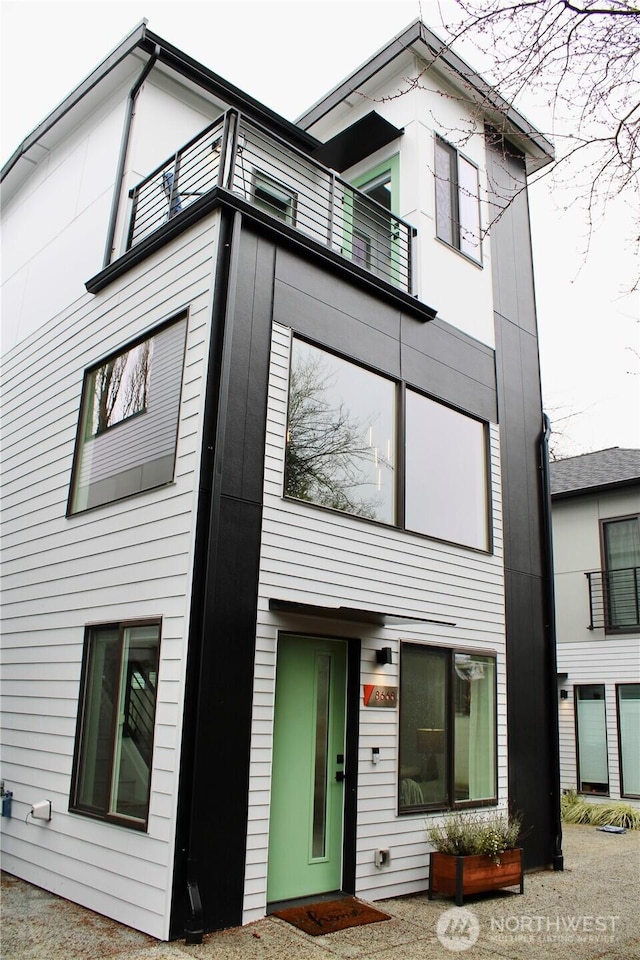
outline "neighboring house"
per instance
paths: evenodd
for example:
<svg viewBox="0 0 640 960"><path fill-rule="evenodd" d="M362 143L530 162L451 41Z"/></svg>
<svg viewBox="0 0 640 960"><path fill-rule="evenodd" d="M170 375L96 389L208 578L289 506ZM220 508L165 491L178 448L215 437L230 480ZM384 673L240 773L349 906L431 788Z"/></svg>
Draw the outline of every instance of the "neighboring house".
<svg viewBox="0 0 640 960"><path fill-rule="evenodd" d="M561 867L555 697L556 670L545 536L549 519L539 465L545 456L526 177L553 158L551 145L418 21L292 124L140 25L23 143L3 169L4 509L3 786L13 794L13 817L3 820L3 869L160 938L187 936L260 918L279 901L341 889L373 900L426 889L428 868L427 824L458 809L514 806L526 815L525 864ZM399 97L388 97L427 68L430 80ZM517 194L486 238L481 232L511 192Z"/></svg>
<svg viewBox="0 0 640 960"><path fill-rule="evenodd" d="M640 803L640 450L615 447L551 463L552 514L555 576L561 786L596 799L604 797Z"/></svg>

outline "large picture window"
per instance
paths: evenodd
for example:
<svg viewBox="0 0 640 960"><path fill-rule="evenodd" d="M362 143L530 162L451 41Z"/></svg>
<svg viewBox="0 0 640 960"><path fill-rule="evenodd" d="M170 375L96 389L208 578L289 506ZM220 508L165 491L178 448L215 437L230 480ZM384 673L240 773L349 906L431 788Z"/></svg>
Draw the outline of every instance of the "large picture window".
<svg viewBox="0 0 640 960"><path fill-rule="evenodd" d="M75 513L168 483L173 480L186 330L186 316L104 360L85 374L80 419L74 463L69 513Z"/></svg>
<svg viewBox="0 0 640 960"><path fill-rule="evenodd" d="M295 338L293 342L290 380L285 473L285 492L287 496L388 523L395 523L394 463L395 459L395 386L391 381Z"/></svg>
<svg viewBox="0 0 640 960"><path fill-rule="evenodd" d="M406 395L406 528L435 537L487 551L489 545L487 441L484 424L408 389Z"/></svg>
<svg viewBox="0 0 640 960"><path fill-rule="evenodd" d="M489 656L463 653L404 642L401 649L400 682L399 813L411 813L426 809L441 809L492 802L496 795L496 690L495 659Z"/></svg>
<svg viewBox="0 0 640 960"><path fill-rule="evenodd" d="M404 426L398 443L400 385L384 377L294 337L292 347L286 442L284 496L309 502L485 552L490 550L488 438L486 424L407 388L405 392Z"/></svg>
<svg viewBox="0 0 640 960"><path fill-rule="evenodd" d="M478 171L476 166L462 156L454 147L437 136L435 147L436 185L436 231L438 238L477 262L481 262L479 188Z"/></svg>
<svg viewBox="0 0 640 960"><path fill-rule="evenodd" d="M70 810L144 830L147 822L158 675L160 622L147 622L134 624L113 624L89 628L86 635L76 740L73 781Z"/></svg>

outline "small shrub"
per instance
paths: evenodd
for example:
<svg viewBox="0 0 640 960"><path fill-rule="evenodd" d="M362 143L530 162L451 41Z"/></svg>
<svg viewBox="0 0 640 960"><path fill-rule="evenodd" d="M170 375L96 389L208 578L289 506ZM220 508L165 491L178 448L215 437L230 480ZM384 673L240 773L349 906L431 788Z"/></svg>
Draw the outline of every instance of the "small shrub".
<svg viewBox="0 0 640 960"><path fill-rule="evenodd" d="M563 794L561 800L562 820L567 823L580 824L587 824L597 826L617 826L629 829L640 829L640 810L627 803L621 802L612 802L592 803L577 795L576 791L572 790Z"/></svg>
<svg viewBox="0 0 640 960"><path fill-rule="evenodd" d="M489 817L478 814L456 813L439 826L432 826L427 829L427 839L438 852L460 856L484 854L488 856L498 866L502 852L516 847L521 832L521 817L504 814L495 814Z"/></svg>

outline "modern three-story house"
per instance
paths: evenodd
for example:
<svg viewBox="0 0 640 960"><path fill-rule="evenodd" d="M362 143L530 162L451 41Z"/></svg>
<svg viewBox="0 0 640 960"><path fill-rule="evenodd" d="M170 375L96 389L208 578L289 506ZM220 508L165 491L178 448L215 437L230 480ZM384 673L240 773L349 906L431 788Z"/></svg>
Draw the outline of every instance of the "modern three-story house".
<svg viewBox="0 0 640 960"><path fill-rule="evenodd" d="M526 815L525 864L561 867L556 736L556 672L549 584L544 441L526 177L553 158L551 144L421 23L416 21L295 122L290 123L150 31L144 22L23 142L3 168L3 551L3 788L13 801L2 830L3 869L162 939L248 922L290 899L343 890L372 900L423 890L429 873L425 825L461 809L517 808Z"/></svg>

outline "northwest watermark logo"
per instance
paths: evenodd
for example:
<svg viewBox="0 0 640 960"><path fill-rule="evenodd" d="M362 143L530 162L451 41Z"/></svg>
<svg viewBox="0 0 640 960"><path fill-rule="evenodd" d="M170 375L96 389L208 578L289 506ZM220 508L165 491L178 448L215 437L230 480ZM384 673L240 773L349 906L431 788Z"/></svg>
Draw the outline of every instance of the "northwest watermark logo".
<svg viewBox="0 0 640 960"><path fill-rule="evenodd" d="M441 914L438 920L436 930L437 936L442 946L451 951L458 952L470 949L477 942L480 932L480 924L478 919L471 911L462 907L460 908L452 908Z"/></svg>
<svg viewBox="0 0 640 960"><path fill-rule="evenodd" d="M615 941L616 925L620 918L612 915L566 915L562 916L528 915L513 915L492 918L487 933L488 939L494 942L510 943L521 942L552 942L569 944L584 943L611 943Z"/></svg>

